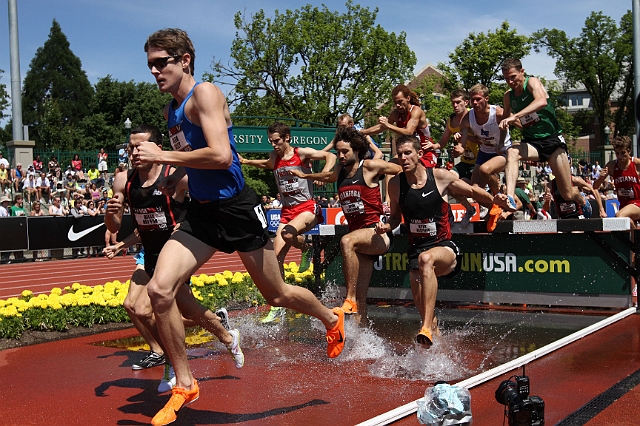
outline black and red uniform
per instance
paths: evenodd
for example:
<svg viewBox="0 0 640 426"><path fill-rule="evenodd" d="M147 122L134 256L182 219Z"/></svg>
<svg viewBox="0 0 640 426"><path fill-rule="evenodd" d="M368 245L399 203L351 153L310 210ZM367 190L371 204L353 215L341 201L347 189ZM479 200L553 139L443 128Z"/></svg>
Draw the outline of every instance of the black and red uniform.
<svg viewBox="0 0 640 426"><path fill-rule="evenodd" d="M427 177L425 185L418 189L411 188L404 173L400 173L400 190L399 203L405 223L409 231L409 242L410 246L408 251L409 265L410 270L418 270L418 256L423 252L437 246L450 247L457 256L456 270L447 276L453 276L459 272L461 265L460 251L456 244L451 241L451 225L453 221L453 215L449 205L442 197L436 185L433 169L426 167Z"/></svg>
<svg viewBox="0 0 640 426"><path fill-rule="evenodd" d="M145 252L145 271L152 276L160 251L173 232L177 224L184 219L184 208L170 196L163 194L158 187L159 182L169 175L171 167L167 165L163 165L157 180L152 184L143 188L138 169L128 170L125 196L131 209L131 214L141 239Z"/></svg>
<svg viewBox="0 0 640 426"><path fill-rule="evenodd" d="M375 226L380 220L384 213L381 198L379 186L369 187L365 181L364 177L363 168L364 160L361 160L354 176L350 178L346 178L346 172L344 168L340 172L337 181L339 199L344 215L348 222L349 230L352 231Z"/></svg>

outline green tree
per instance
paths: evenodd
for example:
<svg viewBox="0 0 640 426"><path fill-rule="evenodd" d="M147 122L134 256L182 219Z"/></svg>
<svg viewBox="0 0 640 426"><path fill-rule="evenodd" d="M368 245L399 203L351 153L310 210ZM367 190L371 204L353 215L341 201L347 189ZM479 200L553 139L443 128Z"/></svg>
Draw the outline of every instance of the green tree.
<svg viewBox="0 0 640 426"><path fill-rule="evenodd" d="M430 124L430 130L434 141L438 142L444 132L447 120L453 112L448 91L445 93L439 93L444 90L444 77L434 74L424 78L414 90L421 100L423 109Z"/></svg>
<svg viewBox="0 0 640 426"><path fill-rule="evenodd" d="M493 84L502 80L501 63L508 57L521 58L527 55L531 49L529 37L517 34L515 29L511 30L508 22L506 20L495 32L479 33L470 33L468 37L449 55L449 61L445 63L439 63L438 68L444 73L446 88L451 91L459 87L467 90L472 86L479 83L484 84L493 92Z"/></svg>
<svg viewBox="0 0 640 426"><path fill-rule="evenodd" d="M0 118L3 118L5 116L4 113L5 109L9 106L9 101L10 97L6 89L6 85L2 83L0 83ZM2 77L3 72L5 71L0 69L0 80Z"/></svg>
<svg viewBox="0 0 640 426"><path fill-rule="evenodd" d="M82 150L96 150L100 148L110 150L126 142L126 130L123 124L128 117L131 121L133 127L143 123L153 124L163 131L166 129L166 122L162 115L162 111L172 97L168 94L164 94L159 91L155 84L149 83L121 82L108 75L98 81L95 87L95 93L90 108L90 114L81 121L80 128L84 137L82 144ZM164 140L168 145L168 137Z"/></svg>
<svg viewBox="0 0 640 426"><path fill-rule="evenodd" d="M73 150L77 149L77 140L73 126L66 124L57 99L45 99L43 106L43 115L39 129L40 137L47 141L47 147L52 149Z"/></svg>
<svg viewBox="0 0 640 426"><path fill-rule="evenodd" d="M231 50L232 65L226 65L219 61L212 63L213 73L205 74L205 79L235 86L228 99L238 115L282 116L334 125L339 115L348 111L359 122L368 111L374 111L380 103L387 100L392 87L411 78L416 61L415 55L407 46L405 33L389 33L375 23L378 9L370 10L348 1L346 14L329 10L325 5L320 8L308 5L296 10L280 13L276 9L274 19L267 18L263 9L248 18L239 11L235 17L234 22L238 31Z"/></svg>
<svg viewBox="0 0 640 426"><path fill-rule="evenodd" d="M632 127L625 120L625 116L634 117L633 111L632 20L631 11L623 16L619 28L612 18L605 16L600 12L592 12L587 19L580 35L575 38L569 38L564 31L544 28L532 34L534 49L539 52L544 48L550 56L556 59L555 75L566 80L567 87L573 86L577 83L582 83L590 94L595 115L599 123L608 123L615 119L615 135L633 133ZM622 107L614 117L609 103L615 95ZM604 124L599 128L601 140L605 139Z"/></svg>
<svg viewBox="0 0 640 426"><path fill-rule="evenodd" d="M45 106L48 100L55 100L59 111L63 126L77 126L89 112L89 107L93 94L93 89L85 73L82 69L80 59L71 51L69 42L63 33L58 22L54 20L47 40L42 47L38 48L24 79L22 105L23 103L23 122L31 127L30 136L36 141L37 146L45 146L49 142L40 134L44 122Z"/></svg>

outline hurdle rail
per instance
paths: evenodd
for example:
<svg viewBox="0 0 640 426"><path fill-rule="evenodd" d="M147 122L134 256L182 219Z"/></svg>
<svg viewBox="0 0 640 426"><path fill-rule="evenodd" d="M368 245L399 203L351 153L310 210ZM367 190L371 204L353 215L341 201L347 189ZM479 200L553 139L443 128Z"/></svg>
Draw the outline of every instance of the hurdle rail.
<svg viewBox="0 0 640 426"><path fill-rule="evenodd" d="M453 282L445 279L439 280L438 300L443 301L481 303L503 303L562 306L609 307L622 309L631 306L630 277L638 278L638 270L634 265L638 264L640 249L640 235L630 238L636 231L631 229L629 218L606 218L600 219L532 220L500 221L494 233L486 233L486 222L473 222L463 229L457 222L452 225L453 238L464 253L466 248L472 247L476 252L486 249L491 253L471 253L463 261L463 275L467 277L465 282ZM320 225L318 235L312 235L314 250L313 260L316 283L320 290L323 284L321 277L325 272L325 281L332 278L342 283L341 274L336 266L340 257L339 238L349 232L347 225ZM368 294L369 298L394 299L412 299L409 285L399 286L399 281L407 279L408 271L395 271L388 277L381 277L377 269L373 274ZM575 265L574 270L584 269L586 276L594 275L593 283L571 283L571 273L542 276L538 281L548 280L548 287L536 282L529 288L522 288L524 282L533 280L534 268L552 268L565 262ZM532 253L533 259L507 274L498 275L484 267L490 266L490 255L508 255L512 250L518 260ZM398 270L407 261L400 251L380 257L377 265L389 264L391 258ZM394 246L407 244L407 237L403 224L394 231ZM545 256L539 245L549 245L548 249L560 260L545 261ZM593 275L591 269L595 264L602 264ZM562 245L568 246L566 256L562 252ZM636 253L635 264L632 258L632 253ZM564 262L564 257L572 260ZM470 270L464 271L465 266Z"/></svg>

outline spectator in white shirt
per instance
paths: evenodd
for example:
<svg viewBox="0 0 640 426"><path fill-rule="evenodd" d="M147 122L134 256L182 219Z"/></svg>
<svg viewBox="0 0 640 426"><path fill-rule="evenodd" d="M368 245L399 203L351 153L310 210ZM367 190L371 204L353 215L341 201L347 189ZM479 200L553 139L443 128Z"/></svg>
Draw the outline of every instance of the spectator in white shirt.
<svg viewBox="0 0 640 426"><path fill-rule="evenodd" d="M34 198L37 199L38 193L37 191L35 175L30 173L29 173L26 178L24 182L23 189L27 199L27 202L32 203L34 200Z"/></svg>
<svg viewBox="0 0 640 426"><path fill-rule="evenodd" d="M11 202L11 199L5 195L2 195L2 197L0 197L0 217L9 217L10 215L8 209L9 206Z"/></svg>
<svg viewBox="0 0 640 426"><path fill-rule="evenodd" d="M51 193L50 182L46 176L45 172L40 172L40 177L38 178L36 183L37 197L40 201L42 203L48 202L50 198ZM44 199L46 195L46 200Z"/></svg>

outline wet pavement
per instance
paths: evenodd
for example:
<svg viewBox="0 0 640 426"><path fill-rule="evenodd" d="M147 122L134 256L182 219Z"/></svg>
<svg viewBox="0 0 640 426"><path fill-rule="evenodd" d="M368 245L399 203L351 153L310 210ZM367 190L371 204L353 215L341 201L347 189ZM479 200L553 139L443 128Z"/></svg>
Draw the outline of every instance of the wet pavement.
<svg viewBox="0 0 640 426"><path fill-rule="evenodd" d="M273 325L262 325L259 321L264 311L232 312L232 326L241 329L246 362L244 369L236 369L231 358L218 342L208 341L206 334L193 336L190 341L191 366L200 383L201 395L199 400L181 410L176 424L197 425L220 424L291 425L354 425L420 398L427 386L437 380L456 382L524 354L600 320L602 316L582 316L542 313L453 310L438 310L443 336L430 350L424 350L411 343L419 323L415 307L371 306L368 311L371 322L348 318L345 352L333 360L326 358L323 327L318 321L289 313ZM141 347L135 329L120 331L0 351L0 400L3 406L3 425L65 425L74 424L135 425L146 424L169 398L155 392L163 368L133 372L130 367L144 355L129 349ZM632 316L532 363L526 368L531 380L531 393L545 399L547 424L556 424L637 370L640 358L640 315ZM492 395L500 382L518 370L471 389L474 425L502 425L502 408ZM588 425L623 424L605 422L621 416L607 416L601 423L597 414ZM418 424L414 413L397 424ZM631 391L617 405L639 393Z"/></svg>

